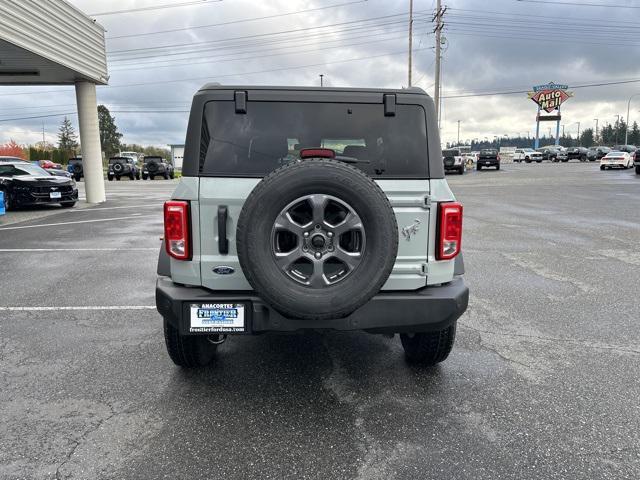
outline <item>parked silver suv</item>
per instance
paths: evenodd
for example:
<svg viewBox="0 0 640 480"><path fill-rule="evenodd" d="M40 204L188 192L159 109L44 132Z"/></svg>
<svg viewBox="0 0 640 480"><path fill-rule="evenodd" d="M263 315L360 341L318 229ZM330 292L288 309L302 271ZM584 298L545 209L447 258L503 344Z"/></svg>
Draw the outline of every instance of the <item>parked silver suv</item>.
<svg viewBox="0 0 640 480"><path fill-rule="evenodd" d="M445 181L433 100L420 89L392 90L222 86L210 83L194 96L187 133L182 178L171 199L164 206L165 235L159 261L155 304L163 317L167 351L177 365L194 368L211 362L217 345L229 335L296 331L308 329L360 330L400 337L408 360L431 365L446 359L454 343L456 321L467 307L468 291L461 277L464 269L461 252L462 209Z"/></svg>

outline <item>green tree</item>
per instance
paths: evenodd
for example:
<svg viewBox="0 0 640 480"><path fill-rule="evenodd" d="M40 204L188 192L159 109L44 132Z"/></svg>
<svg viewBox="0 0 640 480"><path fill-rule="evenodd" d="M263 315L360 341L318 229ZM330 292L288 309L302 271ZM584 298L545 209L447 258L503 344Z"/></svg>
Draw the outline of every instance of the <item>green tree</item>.
<svg viewBox="0 0 640 480"><path fill-rule="evenodd" d="M581 132L580 138L579 142L581 146L588 147L594 145L594 133L593 129L589 128L587 128Z"/></svg>
<svg viewBox="0 0 640 480"><path fill-rule="evenodd" d="M77 136L73 127L70 120L65 116L63 121L60 127L58 135L58 147L60 150L74 152L78 148Z"/></svg>
<svg viewBox="0 0 640 480"><path fill-rule="evenodd" d="M115 155L120 150L120 139L122 138L122 134L118 132L115 122L115 118L110 113L107 107L103 105L98 105L99 132L102 149L107 157Z"/></svg>
<svg viewBox="0 0 640 480"><path fill-rule="evenodd" d="M640 144L640 130L638 125L636 121L634 121L631 128L629 132L629 143L633 145L637 145Z"/></svg>

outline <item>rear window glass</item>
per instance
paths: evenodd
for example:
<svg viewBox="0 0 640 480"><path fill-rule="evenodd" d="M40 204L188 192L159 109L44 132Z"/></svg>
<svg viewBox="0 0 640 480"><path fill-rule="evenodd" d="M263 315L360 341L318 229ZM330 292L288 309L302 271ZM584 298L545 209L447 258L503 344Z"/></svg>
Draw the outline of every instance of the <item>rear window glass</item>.
<svg viewBox="0 0 640 480"><path fill-rule="evenodd" d="M444 157L449 157L460 156L460 152L457 150L445 150L442 152Z"/></svg>
<svg viewBox="0 0 640 480"><path fill-rule="evenodd" d="M383 104L352 104L297 102L248 102L247 114L235 114L235 102L218 101L206 103L201 136L200 173L204 175L261 177L282 165L299 161L301 149L319 147L332 149L347 162L376 178L428 178L428 162L425 113L421 106L413 105L396 105L396 116L385 116Z"/></svg>
<svg viewBox="0 0 640 480"><path fill-rule="evenodd" d="M497 150L491 149L484 149L480 151L480 154L485 155L493 155L497 154Z"/></svg>

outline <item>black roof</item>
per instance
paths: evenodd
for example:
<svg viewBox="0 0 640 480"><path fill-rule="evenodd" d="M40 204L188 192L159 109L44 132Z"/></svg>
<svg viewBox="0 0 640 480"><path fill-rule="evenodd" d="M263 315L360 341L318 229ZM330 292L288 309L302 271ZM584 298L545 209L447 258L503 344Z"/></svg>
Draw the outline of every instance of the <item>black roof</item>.
<svg viewBox="0 0 640 480"><path fill-rule="evenodd" d="M343 93L347 92L382 93L413 94L428 95L425 91L419 87L401 88L397 89L377 88L366 87L366 88L326 87L314 86L276 86L254 85L225 85L215 82L204 84L199 91L212 90L242 90L255 91L259 90L274 91L322 92L324 93L331 92Z"/></svg>

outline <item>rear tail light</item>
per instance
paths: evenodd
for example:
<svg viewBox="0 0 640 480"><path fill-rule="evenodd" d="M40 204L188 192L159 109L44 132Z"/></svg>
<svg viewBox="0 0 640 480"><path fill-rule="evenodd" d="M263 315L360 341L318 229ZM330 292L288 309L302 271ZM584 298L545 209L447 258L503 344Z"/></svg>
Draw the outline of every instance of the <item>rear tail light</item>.
<svg viewBox="0 0 640 480"><path fill-rule="evenodd" d="M167 201L164 205L164 234L167 254L178 260L189 260L191 256L190 231L189 224L189 203L185 201Z"/></svg>
<svg viewBox="0 0 640 480"><path fill-rule="evenodd" d="M438 260L448 260L453 258L460 253L461 247L463 209L463 205L457 202L444 202L438 204L438 239L436 256Z"/></svg>

